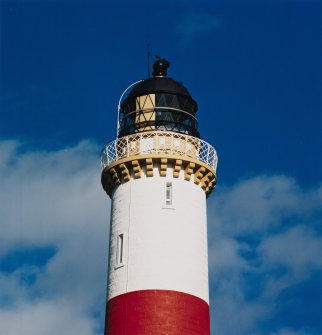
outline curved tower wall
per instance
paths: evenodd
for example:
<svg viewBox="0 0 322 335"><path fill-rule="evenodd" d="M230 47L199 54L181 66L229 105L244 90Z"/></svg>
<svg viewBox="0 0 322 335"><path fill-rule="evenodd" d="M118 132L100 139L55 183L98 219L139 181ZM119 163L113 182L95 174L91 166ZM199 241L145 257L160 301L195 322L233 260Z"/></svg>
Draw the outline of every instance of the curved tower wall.
<svg viewBox="0 0 322 335"><path fill-rule="evenodd" d="M139 179L132 179L127 183L120 185L114 192L112 196L112 202L110 246L110 265L108 291L108 301L118 295L129 292L147 289L170 290L191 294L209 303L208 286L207 233L206 220L206 197L204 191L192 181L188 182L184 180L182 170L180 178L173 178L171 168L167 172L168 177L161 177L156 167L153 179L144 175ZM167 189L171 188L170 200L171 204L167 204ZM121 238L123 242L122 261L119 254Z"/></svg>

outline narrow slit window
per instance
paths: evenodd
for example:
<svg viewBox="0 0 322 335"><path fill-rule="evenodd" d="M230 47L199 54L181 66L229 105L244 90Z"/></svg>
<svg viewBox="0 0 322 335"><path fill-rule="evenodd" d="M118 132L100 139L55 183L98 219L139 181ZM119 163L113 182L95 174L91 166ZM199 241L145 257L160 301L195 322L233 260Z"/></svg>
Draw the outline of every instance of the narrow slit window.
<svg viewBox="0 0 322 335"><path fill-rule="evenodd" d="M172 204L172 183L166 183L166 205L171 206Z"/></svg>
<svg viewBox="0 0 322 335"><path fill-rule="evenodd" d="M124 234L119 234L117 240L117 244L116 265L121 265L123 262L123 258L124 240Z"/></svg>

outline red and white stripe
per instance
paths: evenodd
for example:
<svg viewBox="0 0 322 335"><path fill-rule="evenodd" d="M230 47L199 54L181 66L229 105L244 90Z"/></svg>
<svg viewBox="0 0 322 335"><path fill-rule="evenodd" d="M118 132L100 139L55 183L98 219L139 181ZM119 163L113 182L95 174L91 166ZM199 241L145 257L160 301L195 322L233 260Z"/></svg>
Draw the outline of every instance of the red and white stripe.
<svg viewBox="0 0 322 335"><path fill-rule="evenodd" d="M199 185L184 180L183 175L178 178L172 178L172 169L168 169L166 177L160 177L156 168L153 177L143 176L139 179L133 179L117 187L112 196L109 271L105 335L159 335L163 334L180 335L209 335L209 303L206 211L206 194ZM171 205L166 202L166 188L171 186Z"/></svg>

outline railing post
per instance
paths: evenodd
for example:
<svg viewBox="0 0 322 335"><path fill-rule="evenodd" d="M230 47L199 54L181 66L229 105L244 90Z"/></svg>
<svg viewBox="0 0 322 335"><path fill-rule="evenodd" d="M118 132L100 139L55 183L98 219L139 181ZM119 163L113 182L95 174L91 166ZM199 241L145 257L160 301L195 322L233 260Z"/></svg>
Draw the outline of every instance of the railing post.
<svg viewBox="0 0 322 335"><path fill-rule="evenodd" d="M117 138L114 142L114 146L115 160L118 160L119 159L118 155L117 144L118 139Z"/></svg>
<svg viewBox="0 0 322 335"><path fill-rule="evenodd" d="M129 143L128 138L129 140L129 136L127 136L126 139L126 157L129 157Z"/></svg>
<svg viewBox="0 0 322 335"><path fill-rule="evenodd" d="M210 147L207 142L207 159L206 163L210 165L209 162L209 155Z"/></svg>
<svg viewBox="0 0 322 335"><path fill-rule="evenodd" d="M172 132L171 134L171 154L173 154L174 142L174 137Z"/></svg>

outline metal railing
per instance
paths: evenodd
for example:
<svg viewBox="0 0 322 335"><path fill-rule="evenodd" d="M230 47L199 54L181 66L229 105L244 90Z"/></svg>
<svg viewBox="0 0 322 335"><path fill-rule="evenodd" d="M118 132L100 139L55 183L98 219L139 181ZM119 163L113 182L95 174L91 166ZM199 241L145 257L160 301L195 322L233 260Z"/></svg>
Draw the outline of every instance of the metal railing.
<svg viewBox="0 0 322 335"><path fill-rule="evenodd" d="M153 131L149 132L143 132L119 138L110 143L102 150L101 159L101 165L102 169L114 162L120 159L145 154L166 154L184 156L199 160L208 165L216 172L218 159L216 151L210 144L200 139L187 135L165 131Z"/></svg>

